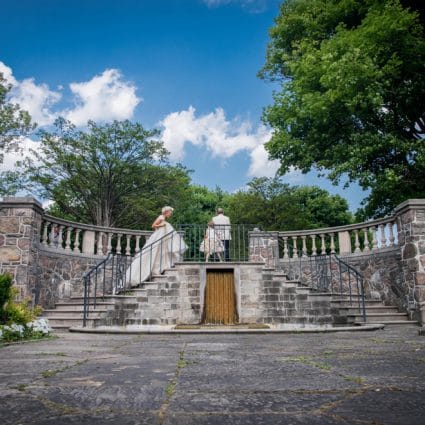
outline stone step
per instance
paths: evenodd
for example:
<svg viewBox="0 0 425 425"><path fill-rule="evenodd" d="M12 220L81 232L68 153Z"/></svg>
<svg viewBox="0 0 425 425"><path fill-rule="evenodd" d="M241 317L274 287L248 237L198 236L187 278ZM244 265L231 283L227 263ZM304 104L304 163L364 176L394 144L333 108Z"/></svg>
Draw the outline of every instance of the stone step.
<svg viewBox="0 0 425 425"><path fill-rule="evenodd" d="M367 321L369 323L385 323L389 321L409 321L408 317L406 313L374 313L370 314L366 313ZM352 319L355 322L362 321L363 317L362 315L358 313L354 315L348 315L347 317Z"/></svg>
<svg viewBox="0 0 425 425"><path fill-rule="evenodd" d="M367 320L367 324L385 324L385 326L396 325L415 325L419 326L420 325L418 321L410 320L391 320L386 321L372 320L373 321ZM365 323L361 321L357 321L353 323L356 325L360 325Z"/></svg>
<svg viewBox="0 0 425 425"><path fill-rule="evenodd" d="M383 313L399 313L398 307L394 306L386 306L382 305L378 306L371 306L367 305L365 306L367 314L367 315ZM353 307L339 307L340 312L342 312L347 315L356 315L358 312L358 307L351 306Z"/></svg>
<svg viewBox="0 0 425 425"><path fill-rule="evenodd" d="M63 303L58 303L54 306L56 311L66 310L70 311L68 310L82 311L85 305L81 302L76 302L70 303L65 302ZM96 305L96 309L105 311L108 309L113 307L115 303L111 302L97 302ZM88 308L92 309L94 305L91 302Z"/></svg>
<svg viewBox="0 0 425 425"><path fill-rule="evenodd" d="M53 328L67 328L75 326L82 326L83 320L82 318L54 317L56 318L49 318L49 325ZM100 322L100 318L88 318L86 322L86 326L93 327Z"/></svg>
<svg viewBox="0 0 425 425"><path fill-rule="evenodd" d="M70 319L77 318L83 318L83 310L79 311L73 310L44 310L42 315L50 320L58 317L61 318L72 318ZM105 312L106 310L99 311L99 310L90 309L89 312L90 317L95 318L101 317Z"/></svg>
<svg viewBox="0 0 425 425"><path fill-rule="evenodd" d="M351 304L349 300L339 300L339 301L331 299L331 305L337 308L341 308L353 306L357 306L359 303L359 299L353 299ZM382 301L378 300L364 300L365 304L365 306L374 306L374 307L383 305ZM360 303L362 303L361 299Z"/></svg>

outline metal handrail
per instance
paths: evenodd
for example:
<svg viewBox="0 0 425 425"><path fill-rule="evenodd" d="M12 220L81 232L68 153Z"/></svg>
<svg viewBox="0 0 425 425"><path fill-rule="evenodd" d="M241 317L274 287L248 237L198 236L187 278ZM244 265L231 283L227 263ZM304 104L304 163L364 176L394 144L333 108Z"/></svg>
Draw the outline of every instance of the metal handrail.
<svg viewBox="0 0 425 425"><path fill-rule="evenodd" d="M112 266L111 279L112 286L111 291L114 295L126 290L126 284L125 277L128 266L131 267L131 263L135 256L115 253L109 253L107 257L94 266L83 275L84 289L83 314L83 327L86 326L89 314L91 298L93 298L93 308L96 309L97 299L100 298L104 299L106 292L106 269L108 266ZM161 243L161 249L164 240L174 233L174 230L164 235L152 244L144 247L142 249L136 256L141 256ZM98 271L103 272L102 285L102 294L98 296L97 292L98 288ZM94 278L94 295L91 297L90 293L91 289L92 278ZM150 270L152 273L152 264L150 264L151 269Z"/></svg>
<svg viewBox="0 0 425 425"><path fill-rule="evenodd" d="M299 281L316 290L332 293L336 292L339 296L348 296L350 305L352 306L354 297L353 294L355 284L355 291L357 294L357 308L366 323L366 315L364 277L357 269L343 260L336 253L321 254L310 256L303 256L303 251L291 245L290 248L297 252L297 257L292 258L288 257L280 263L280 267L286 270L289 277ZM336 276L332 272L334 268L336 271ZM343 275L348 272L348 275Z"/></svg>

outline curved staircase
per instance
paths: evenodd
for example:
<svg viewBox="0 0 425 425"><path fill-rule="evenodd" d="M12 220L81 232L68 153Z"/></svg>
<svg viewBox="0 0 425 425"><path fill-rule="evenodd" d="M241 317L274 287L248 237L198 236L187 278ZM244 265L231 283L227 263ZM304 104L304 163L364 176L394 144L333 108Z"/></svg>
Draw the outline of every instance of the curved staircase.
<svg viewBox="0 0 425 425"><path fill-rule="evenodd" d="M89 307L89 313L86 324L89 327L108 326L181 325L181 313L182 305L193 312L193 317L200 317L201 304L200 306L199 282L191 284L184 294L186 304L181 304L183 290L178 279L180 267L188 267L178 264L175 268L166 270L163 275L152 276L151 281L143 283L140 287L128 290L121 294L98 297L95 305L92 297ZM343 325L364 324L363 317L358 308L358 298L353 294L351 304L348 296L318 291L295 280L289 280L282 271L263 268L261 276L261 283L256 307L259 315L254 319L255 323L298 325L312 324L317 325ZM67 330L71 327L80 327L83 323L84 299L81 295L56 304L55 309L44 310L44 317L48 318L51 327L57 330ZM387 306L376 300L365 300L367 324L379 323L391 325L418 324L409 319L407 313L399 312L396 306Z"/></svg>

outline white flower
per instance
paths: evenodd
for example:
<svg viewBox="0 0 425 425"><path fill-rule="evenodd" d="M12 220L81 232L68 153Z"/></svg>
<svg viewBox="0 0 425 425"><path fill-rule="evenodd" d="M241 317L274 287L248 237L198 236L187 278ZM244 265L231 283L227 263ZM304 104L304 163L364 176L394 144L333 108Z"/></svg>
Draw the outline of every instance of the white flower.
<svg viewBox="0 0 425 425"><path fill-rule="evenodd" d="M33 331L42 332L43 334L47 334L52 331L51 330L47 318L39 318L27 324L27 327L32 328Z"/></svg>

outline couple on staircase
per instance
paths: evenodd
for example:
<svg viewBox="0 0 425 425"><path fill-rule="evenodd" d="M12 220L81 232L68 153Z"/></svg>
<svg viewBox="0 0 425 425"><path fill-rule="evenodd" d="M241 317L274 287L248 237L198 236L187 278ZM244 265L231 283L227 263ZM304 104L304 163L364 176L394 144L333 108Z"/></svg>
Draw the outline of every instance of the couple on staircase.
<svg viewBox="0 0 425 425"><path fill-rule="evenodd" d="M145 281L151 276L162 273L166 268L171 267L177 262L181 260L184 253L188 247L183 238L173 227L167 220L172 216L174 210L170 205L162 208L161 215L159 215L152 225L154 231L140 252L135 257L130 266L126 272L126 283L130 286L136 286ZM210 255L217 253L220 259L223 251L227 262L229 257L230 223L228 217L224 216L222 209L217 209L217 216L213 218L212 224L208 226L203 243L203 251L207 261Z"/></svg>

